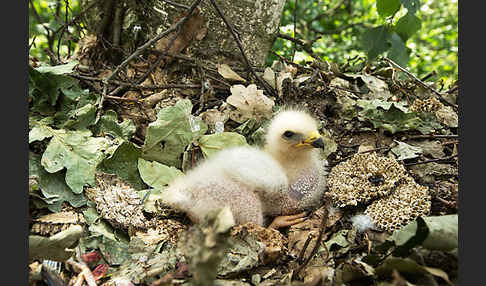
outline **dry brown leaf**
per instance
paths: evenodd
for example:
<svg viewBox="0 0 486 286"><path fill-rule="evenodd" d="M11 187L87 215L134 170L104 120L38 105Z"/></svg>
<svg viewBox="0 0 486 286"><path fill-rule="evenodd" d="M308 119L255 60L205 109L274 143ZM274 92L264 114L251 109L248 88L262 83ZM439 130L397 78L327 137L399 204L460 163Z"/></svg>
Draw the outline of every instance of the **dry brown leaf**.
<svg viewBox="0 0 486 286"><path fill-rule="evenodd" d="M177 36L173 43L170 47L167 52L174 55L179 53L189 46L194 39L202 39L207 32L207 28L205 26L205 19L201 12L199 8L196 8L191 16L182 27L180 32L176 31L161 39L155 45L156 49L162 52L165 51L172 41L173 37L177 34ZM184 12L180 17L176 18L174 23L176 23L185 16L187 12ZM165 62L170 62L171 58L166 56Z"/></svg>
<svg viewBox="0 0 486 286"><path fill-rule="evenodd" d="M268 84L274 88L276 88L276 79L275 72L269 67L267 67L264 71L263 77L262 77Z"/></svg>
<svg viewBox="0 0 486 286"><path fill-rule="evenodd" d="M248 119L255 118L257 121L263 118L270 118L272 114L272 110L275 103L274 101L263 94L263 90L259 90L255 84L251 84L247 87L240 85L233 85L230 89L232 95L227 98L227 103L237 108L237 110L230 113L230 118L238 123L242 123Z"/></svg>
<svg viewBox="0 0 486 286"><path fill-rule="evenodd" d="M235 226L231 232L231 235L242 238L246 237L248 235L252 236L253 238L264 245L264 248L262 260L263 264L266 264L275 262L286 254L287 250L285 246L287 242L286 238L278 231L274 229L270 228L265 228L259 225L250 222L242 225Z"/></svg>
<svg viewBox="0 0 486 286"><path fill-rule="evenodd" d="M234 81L241 82L246 82L246 80L240 76L235 72L226 64L218 64L218 72L223 78Z"/></svg>

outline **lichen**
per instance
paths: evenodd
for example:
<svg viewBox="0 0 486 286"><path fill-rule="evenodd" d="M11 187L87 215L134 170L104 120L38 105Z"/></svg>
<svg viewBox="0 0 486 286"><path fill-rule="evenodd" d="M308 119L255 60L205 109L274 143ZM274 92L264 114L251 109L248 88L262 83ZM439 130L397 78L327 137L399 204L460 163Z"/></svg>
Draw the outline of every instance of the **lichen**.
<svg viewBox="0 0 486 286"><path fill-rule="evenodd" d="M405 168L394 159L385 157L380 157L375 153L363 153L355 155L349 160L334 167L329 176L329 190L327 194L332 198L334 204L340 207L353 206L372 202L365 211L366 215L370 216L375 226L381 229L389 231L398 229L417 217L426 215L430 212L431 200L428 187L419 185L406 172Z"/></svg>
<svg viewBox="0 0 486 286"><path fill-rule="evenodd" d="M369 153L355 154L351 159L336 166L330 172L328 181L329 189L328 193L336 205L340 207L349 206L355 206L359 203L366 203L374 199L389 195L394 189L397 182L401 179L406 177L406 172L403 166L393 159L379 156L375 152Z"/></svg>
<svg viewBox="0 0 486 286"><path fill-rule="evenodd" d="M372 219L376 226L382 229L390 231L399 229L417 217L426 215L430 212L431 204L431 199L428 191L428 187L419 185L409 176L404 184L401 184L390 196L374 201L365 211Z"/></svg>

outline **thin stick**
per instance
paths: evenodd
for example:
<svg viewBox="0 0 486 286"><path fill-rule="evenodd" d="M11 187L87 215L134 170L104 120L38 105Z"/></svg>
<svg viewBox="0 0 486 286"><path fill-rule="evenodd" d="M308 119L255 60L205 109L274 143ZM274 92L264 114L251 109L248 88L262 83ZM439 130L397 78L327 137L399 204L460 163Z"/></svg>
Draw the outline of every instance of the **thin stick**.
<svg viewBox="0 0 486 286"><path fill-rule="evenodd" d="M314 237L313 233L310 233L304 244L302 249L297 260L297 261L299 264L303 262L304 255L306 250L307 249L310 242Z"/></svg>
<svg viewBox="0 0 486 286"><path fill-rule="evenodd" d="M435 159L425 160L427 161L416 162L404 164L404 166L409 166L423 164L427 163L436 162L447 161L452 159L458 156L456 153L455 155L454 155L447 157Z"/></svg>
<svg viewBox="0 0 486 286"><path fill-rule="evenodd" d="M446 138L450 139L451 138L458 138L458 135L438 135L431 134L427 135L417 135L407 136L406 138L407 140L414 139L420 139L437 138Z"/></svg>
<svg viewBox="0 0 486 286"><path fill-rule="evenodd" d="M183 4L177 3L167 0L161 0L164 2L177 8L186 9L190 9L190 7Z"/></svg>
<svg viewBox="0 0 486 286"><path fill-rule="evenodd" d="M316 242L313 249L311 253L304 262L296 271L295 275L298 275L301 270L306 266L317 252L321 243L324 231L326 227L326 225L328 213L327 205L325 205L323 209L324 209L322 216L322 218L319 233Z"/></svg>
<svg viewBox="0 0 486 286"><path fill-rule="evenodd" d="M411 78L421 85L423 87L431 91L438 96L438 99L444 104L457 108L457 106L453 104L450 103L442 97L441 93L440 93L430 86L426 84L407 70L396 63L390 59L386 57L384 57L384 59L398 69L406 74Z"/></svg>
<svg viewBox="0 0 486 286"><path fill-rule="evenodd" d="M269 85L264 82L256 73L254 69L250 63L246 55L241 42L238 35L235 32L233 27L232 26L225 17L219 7L216 3L215 0L209 0L219 15L222 19L235 40L237 44L237 45L241 52L245 62L248 68L253 75L256 79L264 88L267 92L269 94L276 97L277 95Z"/></svg>

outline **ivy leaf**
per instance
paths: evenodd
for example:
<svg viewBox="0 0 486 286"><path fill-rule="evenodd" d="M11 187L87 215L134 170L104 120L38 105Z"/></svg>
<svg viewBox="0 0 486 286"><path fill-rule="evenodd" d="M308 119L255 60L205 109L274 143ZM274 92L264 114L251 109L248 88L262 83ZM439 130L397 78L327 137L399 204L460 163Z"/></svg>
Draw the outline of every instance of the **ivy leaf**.
<svg viewBox="0 0 486 286"><path fill-rule="evenodd" d="M420 0L400 0L401 4L407 9L409 13L414 14L419 8L420 10Z"/></svg>
<svg viewBox="0 0 486 286"><path fill-rule="evenodd" d="M390 37L390 33L389 29L385 26L382 25L377 27L367 30L363 35L361 43L363 48L366 52L370 60L376 59L377 56L382 53L389 49L390 45L388 41L389 37Z"/></svg>
<svg viewBox="0 0 486 286"><path fill-rule="evenodd" d="M405 44L402 40L402 38L396 33L392 33L389 39L389 41L391 45L390 51L387 53L388 57L401 66L407 66L409 61L409 53Z"/></svg>
<svg viewBox="0 0 486 286"><path fill-rule="evenodd" d="M224 132L220 133L202 136L199 140L199 145L203 154L206 159L210 157L222 149L230 147L237 146L247 145L245 137L237 133L233 132Z"/></svg>
<svg viewBox="0 0 486 286"><path fill-rule="evenodd" d="M192 106L190 100L179 100L175 105L160 110L157 116L157 120L149 124L144 144L142 148L142 157L147 160L156 161L170 166L181 167L181 155L189 144L196 140L206 132L208 127L200 118L195 117L191 114Z"/></svg>
<svg viewBox="0 0 486 286"><path fill-rule="evenodd" d="M77 194L82 193L84 184L94 185L94 178L96 167L102 160L105 155L102 151L108 149L108 139L97 137L98 138L91 137L91 130L76 131L56 130L44 125L39 124L32 129L29 134L29 143L42 140L49 137L52 137L42 157L41 162L47 172L54 173L66 168L66 184Z"/></svg>
<svg viewBox="0 0 486 286"><path fill-rule="evenodd" d="M394 14L398 11L401 5L399 0L376 0L376 5L378 13L381 17L385 18Z"/></svg>
<svg viewBox="0 0 486 286"><path fill-rule="evenodd" d="M396 24L394 29L403 40L404 42L406 41L421 28L421 22L419 18L413 14L409 12L408 13L401 17Z"/></svg>
<svg viewBox="0 0 486 286"><path fill-rule="evenodd" d="M53 212L58 212L61 210L63 202L67 202L74 207L80 207L86 204L87 200L83 194L74 194L66 183L65 180L65 176L64 172L59 172L51 174L44 170L43 166L41 164L41 156L33 153L29 152L29 176L35 176L39 178L39 185L43 198L41 198L47 205L48 209Z"/></svg>
<svg viewBox="0 0 486 286"><path fill-rule="evenodd" d="M184 174L178 169L174 167L170 167L160 163L156 162L150 162L143 159L139 157L138 164L138 169L143 180L146 184L153 188L160 189L164 188L166 186L177 177Z"/></svg>

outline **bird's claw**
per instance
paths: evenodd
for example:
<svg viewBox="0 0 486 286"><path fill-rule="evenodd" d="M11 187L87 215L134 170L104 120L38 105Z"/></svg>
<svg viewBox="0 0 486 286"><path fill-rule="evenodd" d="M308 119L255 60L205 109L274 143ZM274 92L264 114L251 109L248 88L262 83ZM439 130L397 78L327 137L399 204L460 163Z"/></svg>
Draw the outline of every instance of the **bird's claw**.
<svg viewBox="0 0 486 286"><path fill-rule="evenodd" d="M269 228L277 229L297 224L305 220L306 218L306 211L295 215L281 216L279 216L275 217L271 224L270 223Z"/></svg>

